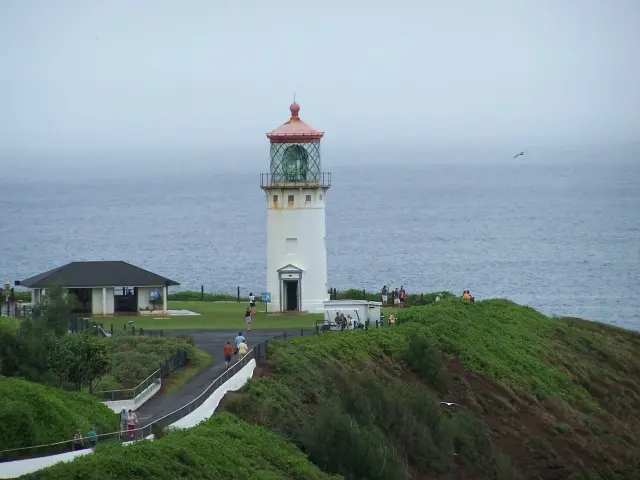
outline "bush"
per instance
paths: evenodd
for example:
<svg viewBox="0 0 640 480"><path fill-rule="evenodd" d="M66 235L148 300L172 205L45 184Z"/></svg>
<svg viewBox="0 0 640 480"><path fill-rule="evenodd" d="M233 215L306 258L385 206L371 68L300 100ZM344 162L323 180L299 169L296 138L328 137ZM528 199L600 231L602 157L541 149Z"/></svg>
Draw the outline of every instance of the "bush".
<svg viewBox="0 0 640 480"><path fill-rule="evenodd" d="M451 292L444 291L440 292L407 294L407 297L405 301L405 306L419 306L434 304L438 295L442 300L454 297L454 296ZM345 291L335 291L335 299L341 300L345 299L356 300L381 301L381 292L366 292L365 290L353 289L349 289ZM388 301L391 306L392 303L390 291Z"/></svg>
<svg viewBox="0 0 640 480"><path fill-rule="evenodd" d="M68 392L23 380L0 377L0 427L0 450L31 446L69 440L78 428L84 435L94 425L99 433L116 432L119 421L117 417L110 409L86 394L74 392ZM3 460L14 458L18 453L2 455ZM47 452L35 450L34 453L42 454ZM29 451L23 451L19 454L25 454Z"/></svg>
<svg viewBox="0 0 640 480"><path fill-rule="evenodd" d="M460 417L468 416L462 411L452 416L443 413L438 397L423 385L404 381L402 362L409 360L432 383L443 389L447 381L439 351L422 336L406 326L390 328L322 335L293 339L286 343L274 343L270 357L274 376L250 380L243 392L228 401L223 407L247 420L276 428L308 454L310 459L326 471L352 478L387 479L406 479L408 469L445 476L455 468L456 458L474 464L477 473L491 473L497 453L486 430L469 418L462 423L475 425L477 430L462 429ZM469 438L460 452L456 452L455 444L463 445L462 437ZM426 361L420 354L420 348L427 348Z"/></svg>
<svg viewBox="0 0 640 480"><path fill-rule="evenodd" d="M173 480L179 478L218 480L222 478L233 480L260 479L271 480L282 479L319 480L336 478L325 474L307 460L306 456L281 437L262 428L250 425L228 414L219 414L191 429L172 431L156 441L138 442L130 446L110 445L99 447L94 454L80 457L70 463L60 463L50 468L25 476L24 479L51 480L77 478L103 480L137 478L147 478Z"/></svg>
<svg viewBox="0 0 640 480"><path fill-rule="evenodd" d="M170 293L167 298L170 301L237 301L238 299L237 295L233 295L218 293L206 293L202 294L198 291L181 291ZM241 302L248 302L248 296L239 297ZM257 301L261 302L260 294L254 292Z"/></svg>
<svg viewBox="0 0 640 480"><path fill-rule="evenodd" d="M194 337L187 335L156 337L149 337L129 335L119 335L104 339L109 359L110 368L106 382L100 386L100 390L131 388L136 386L160 367L161 362L175 355L178 351L182 350L186 352L187 362L195 357Z"/></svg>

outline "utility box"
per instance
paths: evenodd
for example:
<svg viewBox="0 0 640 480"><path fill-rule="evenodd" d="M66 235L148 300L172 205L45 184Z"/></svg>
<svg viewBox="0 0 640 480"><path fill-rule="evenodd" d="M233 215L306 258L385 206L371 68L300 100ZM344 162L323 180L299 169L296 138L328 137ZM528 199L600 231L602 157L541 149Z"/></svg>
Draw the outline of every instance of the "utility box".
<svg viewBox="0 0 640 480"><path fill-rule="evenodd" d="M330 300L324 302L324 315L323 330L329 330L334 331L340 329L335 320L337 314L342 313L346 318L349 314L355 319L358 325L375 327L377 322L381 320L381 310L382 304L381 302L362 300Z"/></svg>

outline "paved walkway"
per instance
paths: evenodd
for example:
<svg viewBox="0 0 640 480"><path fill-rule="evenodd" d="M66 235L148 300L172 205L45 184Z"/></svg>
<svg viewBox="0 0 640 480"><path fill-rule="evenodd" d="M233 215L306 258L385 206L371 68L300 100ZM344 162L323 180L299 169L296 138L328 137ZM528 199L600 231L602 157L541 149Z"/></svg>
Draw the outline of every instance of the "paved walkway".
<svg viewBox="0 0 640 480"><path fill-rule="evenodd" d="M197 347L212 355L213 359L212 364L192 377L178 390L169 394L158 393L137 410L138 426L144 426L153 421L184 406L202 393L224 370L223 347L227 341L233 342L239 331L203 330L174 330L163 332L169 335L188 334L193 336ZM253 348L256 344L282 334L285 330L288 336L300 336L300 329L288 329L284 330L262 330L242 331L250 348ZM313 334L315 330L305 330L305 334Z"/></svg>

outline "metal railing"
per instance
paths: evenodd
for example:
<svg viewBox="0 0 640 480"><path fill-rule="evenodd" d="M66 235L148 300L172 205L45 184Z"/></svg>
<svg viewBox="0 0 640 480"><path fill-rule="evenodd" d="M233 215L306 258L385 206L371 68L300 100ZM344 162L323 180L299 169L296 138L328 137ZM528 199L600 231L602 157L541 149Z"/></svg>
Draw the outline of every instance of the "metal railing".
<svg viewBox="0 0 640 480"><path fill-rule="evenodd" d="M262 173L260 176L260 184L261 188L279 188L283 187L292 188L318 187L329 188L331 185L331 172L320 172L317 178L311 178L311 175L307 178L302 178L298 175L288 176L285 174L274 175L270 173Z"/></svg>
<svg viewBox="0 0 640 480"><path fill-rule="evenodd" d="M110 401L134 399L153 384L159 383L161 378L167 376L181 366L185 364L187 360L186 351L180 350L175 354L166 358L161 364L159 368L152 373L135 387L127 389L122 389L98 391L93 392L93 395L103 401Z"/></svg>
<svg viewBox="0 0 640 480"><path fill-rule="evenodd" d="M293 335L283 334L256 344L245 356L241 358L220 375L197 397L182 407L159 418L142 427L125 431L121 430L97 435L97 444L102 445L106 443L125 442L143 439L163 429L188 415L202 405L207 398L218 388L242 369L251 359L255 359L258 364L264 359L268 358L269 341L286 340ZM89 437L81 437L82 447L76 438L49 444L0 450L0 462L47 456L89 448ZM304 335L304 329L300 329L300 336Z"/></svg>

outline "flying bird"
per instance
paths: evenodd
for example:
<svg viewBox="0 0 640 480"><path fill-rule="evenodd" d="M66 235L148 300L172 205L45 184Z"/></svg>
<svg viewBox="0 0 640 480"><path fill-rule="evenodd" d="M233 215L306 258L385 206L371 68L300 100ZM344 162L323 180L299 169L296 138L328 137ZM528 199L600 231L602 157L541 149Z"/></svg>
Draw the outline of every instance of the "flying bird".
<svg viewBox="0 0 640 480"><path fill-rule="evenodd" d="M523 152L525 151L521 152L514 156L513 159L517 158L519 156L524 155L525 152Z"/></svg>
<svg viewBox="0 0 640 480"><path fill-rule="evenodd" d="M451 402L447 402L441 401L440 404L443 404L449 407L452 406L458 406L458 404L456 403Z"/></svg>

